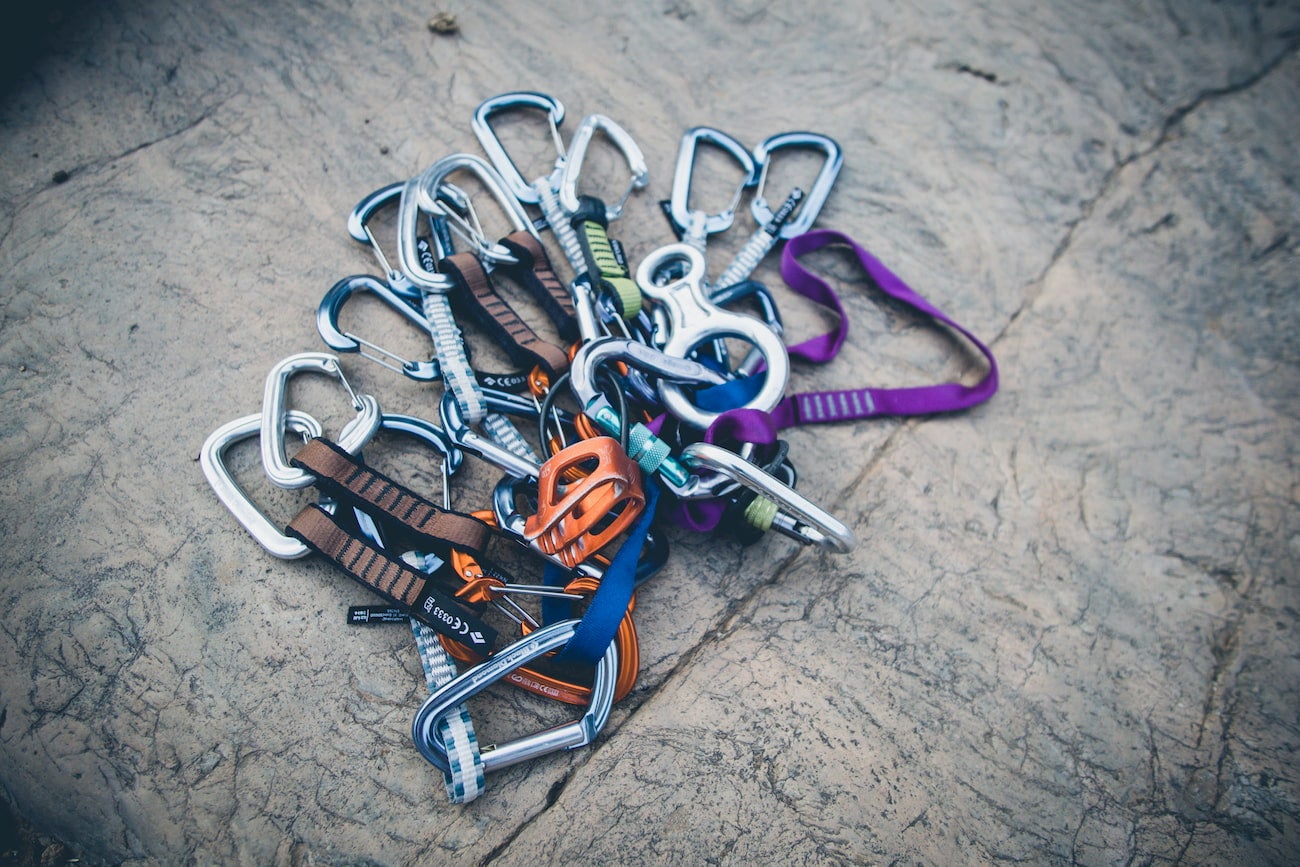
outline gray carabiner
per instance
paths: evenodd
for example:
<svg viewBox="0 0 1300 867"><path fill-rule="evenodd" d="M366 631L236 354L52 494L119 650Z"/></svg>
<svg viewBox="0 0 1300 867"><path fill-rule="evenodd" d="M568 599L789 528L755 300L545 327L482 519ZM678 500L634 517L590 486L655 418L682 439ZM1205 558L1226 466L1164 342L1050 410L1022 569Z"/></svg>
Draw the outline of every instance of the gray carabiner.
<svg viewBox="0 0 1300 867"><path fill-rule="evenodd" d="M254 504L249 496L237 483L225 463L225 453L235 444L259 435L262 429L262 415L258 413L233 420L213 431L205 441L200 452L200 466L207 480L220 501L236 519L269 554L280 559L298 559L311 552L300 540L287 536ZM322 427L318 421L306 413L290 410L284 415L283 427L306 438L319 437L322 433Z"/></svg>
<svg viewBox="0 0 1300 867"><path fill-rule="evenodd" d="M442 375L436 358L425 361L408 360L351 332L343 331L339 325L339 318L342 308L359 291L369 291L376 295L392 309L427 333L429 328L427 319L386 283L366 275L355 275L339 281L325 293L317 309L317 328L322 339L329 348L337 352L356 353L387 368L417 381L435 381Z"/></svg>
<svg viewBox="0 0 1300 867"><path fill-rule="evenodd" d="M816 544L838 553L848 553L856 544L855 536L847 526L761 468L723 447L698 441L689 445L682 452L682 461L698 471L707 471L728 480L737 482L774 502L779 510L772 520L771 527L805 544ZM701 493L717 490L719 486L704 480L699 489Z"/></svg>
<svg viewBox="0 0 1300 867"><path fill-rule="evenodd" d="M610 220L617 219L621 214L624 206L633 191L645 187L649 181L649 174L644 156L635 141L625 129L607 116L592 113L583 119L571 139L559 189L559 199L562 206L569 215L575 214L579 208L577 185L586 153L595 132L602 131L622 153L632 173L629 185L615 205L606 205L606 217Z"/></svg>
<svg viewBox="0 0 1300 867"><path fill-rule="evenodd" d="M558 99L543 93L528 91L517 91L490 97L478 106L471 122L471 128L491 162L512 194L523 204L540 205L540 196L535 187L536 183L525 180L516 164L506 151L490 122L490 118L495 114L523 108L538 109L545 112L557 155L551 174L557 185L566 157L566 150L558 129L565 117L565 108Z"/></svg>
<svg viewBox="0 0 1300 867"><path fill-rule="evenodd" d="M378 189L362 199L350 213L347 222L347 231L352 238L360 243L369 245L385 273L385 277L391 289L397 294L419 300L421 292L399 268L394 268L389 262L368 224L376 212L391 204L397 204L400 200L404 182L399 181Z"/></svg>
<svg viewBox="0 0 1300 867"><path fill-rule="evenodd" d="M705 342L724 337L735 337L746 341L761 353L766 367L762 388L742 407L770 412L783 397L789 374L789 360L785 345L773 331L757 319L720 308L708 299L703 284L705 266L703 254L687 244L671 244L651 252L639 265L635 279L642 292L658 303L652 315L656 325L669 334L662 348L667 355L685 358ZM665 407L682 422L700 429L706 429L721 413L702 410L692 404L677 383L661 380L657 388ZM657 281L658 275L669 270L668 266L686 264L685 272L661 286Z"/></svg>
<svg viewBox="0 0 1300 867"><path fill-rule="evenodd" d="M680 141L674 175L669 207L672 220L683 232L682 241L703 252L707 236L728 230L734 222L735 210L745 190L758 182L757 166L749 150L732 136L714 128L701 126L688 129ZM701 143L712 145L732 157L741 167L743 174L732 199L724 209L713 215L690 207L690 197L695 160Z"/></svg>
<svg viewBox="0 0 1300 867"><path fill-rule="evenodd" d="M489 163L480 157L465 152L448 156L434 163L417 180L415 190L418 206L425 211L443 214L451 220L453 226L474 248L486 266L492 263L517 264L516 258L503 246L486 238L471 199L456 187L451 187L456 194L448 203L446 179L455 172L466 171L474 175L495 200L505 214L514 231L526 231L541 243L540 237L517 199L511 195L503 178Z"/></svg>
<svg viewBox="0 0 1300 867"><path fill-rule="evenodd" d="M776 217L764 194L767 176L775 152L788 149L810 149L822 151L825 158L816 178L803 197L796 215L784 223L777 231L777 237L784 240L806 233L811 227L824 205L843 163L842 150L833 139L818 133L796 131L776 134L759 143L754 150L754 158L760 169L751 209L754 219L763 227L769 226Z"/></svg>
<svg viewBox="0 0 1300 867"><path fill-rule="evenodd" d="M366 444L378 429L381 415L379 405L373 396L354 392L344 376L338 357L327 353L306 352L287 357L275 365L266 378L261 419L261 452L264 468L270 480L279 487L290 489L309 487L314 483L314 476L304 470L290 466L285 457L285 404L288 380L297 373L312 372L328 375L338 380L349 394L357 415L340 433L337 444L352 455Z"/></svg>
<svg viewBox="0 0 1300 867"><path fill-rule="evenodd" d="M416 714L412 723L412 738L417 749L430 763L445 773L451 773L448 758L437 732L438 722L451 711L491 685L542 655L565 646L572 639L580 620L564 620L538 629L465 671L430 695ZM505 743L483 749L481 755L485 772L490 772L563 749L572 749L590 744L605 725L612 705L618 666L617 642L612 642L595 668L589 705L580 719Z"/></svg>
<svg viewBox="0 0 1300 867"><path fill-rule="evenodd" d="M456 445L493 464L511 475L523 478L537 478L540 472L540 464L518 455L489 438L476 433L465 421L463 412L453 393L449 391L443 393L439 406L442 428Z"/></svg>

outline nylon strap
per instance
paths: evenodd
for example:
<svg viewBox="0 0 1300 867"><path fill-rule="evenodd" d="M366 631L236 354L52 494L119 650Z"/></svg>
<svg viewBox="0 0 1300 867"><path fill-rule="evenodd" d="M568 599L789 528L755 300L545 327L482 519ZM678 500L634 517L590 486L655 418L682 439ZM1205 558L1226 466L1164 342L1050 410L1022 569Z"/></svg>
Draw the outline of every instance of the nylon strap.
<svg viewBox="0 0 1300 867"><path fill-rule="evenodd" d="M461 705L442 717L437 724L437 734L447 753L450 772L444 774L444 784L451 803L466 803L475 799L485 789L485 771L472 721L465 705ZM452 658L438 640L434 631L412 618L411 625L429 693L435 693L458 674Z"/></svg>
<svg viewBox="0 0 1300 867"><path fill-rule="evenodd" d="M640 290L632 279L626 264L618 254L607 233L607 220L603 203L591 196L580 196L580 208L571 219L571 224L577 232L588 276L594 288L607 290L616 299L621 317L629 320L634 318L641 312L642 302Z"/></svg>
<svg viewBox="0 0 1300 867"><path fill-rule="evenodd" d="M770 412L778 428L886 416L911 416L956 411L972 407L989 399L998 389L998 368L991 350L974 335L923 298L848 235L832 230L815 230L789 240L782 253L781 273L792 290L839 313L840 322L834 330L789 347L789 356L821 364L835 358L848 333L848 318L834 290L824 279L802 266L798 257L833 244L848 246L871 279L885 294L925 314L966 338L987 360L987 373L971 387L957 382L905 388L863 388L832 391L818 391L788 395ZM743 405L762 387L762 377L756 375L697 392L697 403L703 408L718 412Z"/></svg>
<svg viewBox="0 0 1300 867"><path fill-rule="evenodd" d="M571 342L579 338L578 324L571 294L555 273L546 251L537 238L527 231L518 231L501 239L500 244L510 251L519 261L518 265L505 265L498 268L520 282L534 297L555 325L560 336L564 341Z"/></svg>
<svg viewBox="0 0 1300 867"><path fill-rule="evenodd" d="M614 639L620 624L630 605L635 587L638 562L655 513L660 491L658 484L648 477L643 480L646 501L643 512L608 565L580 623L566 647L553 659L558 664L577 663L590 666L598 662ZM568 573L549 562L544 573L544 585L563 586L568 581ZM543 616L548 623L566 616L554 600L543 599Z"/></svg>
<svg viewBox="0 0 1300 867"><path fill-rule="evenodd" d="M541 365L553 380L568 370L568 357L564 350L540 337L516 312L496 290L477 256L471 253L458 253L440 261L438 270L454 279L460 291L455 294L455 299L467 308L479 323L506 352L513 362L522 366Z"/></svg>
<svg viewBox="0 0 1300 867"><path fill-rule="evenodd" d="M343 572L390 602L405 608L410 616L433 628L486 654L496 644L496 631L452 596L438 588L433 578L415 570L342 527L333 516L314 503L303 509L287 527L286 532L322 555Z"/></svg>
<svg viewBox="0 0 1300 867"><path fill-rule="evenodd" d="M471 424L479 423L486 411L485 397L470 365L461 332L455 321L449 296L443 292L426 292L423 297L422 311L428 324L438 357L444 383L454 396L465 420Z"/></svg>
<svg viewBox="0 0 1300 867"><path fill-rule="evenodd" d="M442 509L395 481L361 463L358 459L324 438L314 438L298 451L290 463L316 476L316 486L325 492L350 502L370 507L421 541L437 549L455 547L480 555L486 550L492 530L486 523L470 516Z"/></svg>

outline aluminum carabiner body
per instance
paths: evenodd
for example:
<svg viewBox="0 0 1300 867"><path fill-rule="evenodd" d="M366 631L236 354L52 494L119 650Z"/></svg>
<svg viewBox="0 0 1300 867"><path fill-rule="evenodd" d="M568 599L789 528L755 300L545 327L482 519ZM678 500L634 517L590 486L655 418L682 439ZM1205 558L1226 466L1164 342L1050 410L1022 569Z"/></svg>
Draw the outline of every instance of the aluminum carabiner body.
<svg viewBox="0 0 1300 867"><path fill-rule="evenodd" d="M826 201L842 166L843 160L841 147L832 139L819 133L796 131L772 135L755 146L754 159L760 170L754 196L751 202L751 213L759 226L768 226L776 217L765 195L765 187L774 153L790 149L811 149L824 153L824 161L813 183L802 199L797 214L786 221L777 231L777 236L785 240L807 232L815 221Z"/></svg>
<svg viewBox="0 0 1300 867"><path fill-rule="evenodd" d="M372 395L354 393L344 376L338 357L327 353L305 352L290 356L277 363L268 374L265 382L261 420L261 452L264 468L271 482L282 488L295 489L312 486L314 478L310 473L290 465L285 457L285 406L288 380L298 373L320 373L338 380L349 395L357 415L340 431L338 445L352 455L366 444L378 429L381 415L378 403Z"/></svg>
<svg viewBox="0 0 1300 867"><path fill-rule="evenodd" d="M297 539L286 535L256 506L235 480L225 463L225 453L235 444L259 435L262 429L262 415L258 413L233 420L213 431L205 441L200 452L200 465L207 480L220 501L264 549L273 556L282 559L296 559L306 556L310 551L304 543ZM320 423L309 414L289 409L283 420L284 428L306 438L320 437L323 432Z"/></svg>
<svg viewBox="0 0 1300 867"><path fill-rule="evenodd" d="M471 123L471 127L480 144L511 194L522 204L541 205L541 197L537 188L540 183L554 189L558 189L566 158L566 150L558 129L565 116L565 108L559 100L549 95L531 91L517 91L497 95L484 101L476 108ZM555 162L549 175L543 175L531 182L525 180L517 165L506 151L490 122L491 116L521 109L535 109L545 112L557 154Z"/></svg>
<svg viewBox="0 0 1300 867"><path fill-rule="evenodd" d="M399 204L405 182L399 181L378 189L362 199L350 213L347 222L347 231L352 238L360 243L368 244L385 272L385 277L391 290L399 295L419 301L421 291L406 275L402 270L391 265L368 224L375 214L386 206Z"/></svg>
<svg viewBox="0 0 1300 867"><path fill-rule="evenodd" d="M669 203L669 212L672 220L682 232L682 241L703 252L707 236L725 231L734 223L735 211L745 190L758 182L757 166L749 150L737 140L724 132L710 127L699 126L687 130L680 141ZM696 158L701 144L708 144L724 152L737 162L742 170L742 175L733 197L724 209L714 214L689 207Z"/></svg>
<svg viewBox="0 0 1300 867"><path fill-rule="evenodd" d="M572 136L559 188L559 199L562 206L569 215L577 214L580 207L577 190L577 185L588 148L596 132L601 130L622 153L632 173L628 187L616 204L605 206L605 216L610 221L619 217L627 200L633 191L645 187L649 181L649 174L644 155L635 141L625 129L606 115L592 114L584 118Z"/></svg>
<svg viewBox="0 0 1300 867"><path fill-rule="evenodd" d="M438 723L446 715L472 697L517 669L547 653L562 648L573 638L580 621L564 620L538 629L465 671L430 695L416 714L412 723L412 737L417 750L432 764L445 773L451 773L448 758L437 732ZM617 642L612 642L595 668L588 707L581 717L574 721L483 750L481 756L485 773L565 749L572 749L590 744L606 723L613 702L618 670Z"/></svg>
<svg viewBox="0 0 1300 867"><path fill-rule="evenodd" d="M479 156L466 153L458 153L440 159L428 168L417 180L415 188L416 202L421 210L446 215L465 239L472 245L480 259L488 266L494 263L518 264L518 260L505 248L495 241L486 238L470 198L458 188L447 183L447 178L457 172L465 171L473 175L491 195L507 218L514 231L526 231L540 242L540 238L519 201L510 193L504 180L492 165ZM453 195L447 196L446 187L451 187Z"/></svg>
<svg viewBox="0 0 1300 867"><path fill-rule="evenodd" d="M412 306L412 302L392 288L392 283L381 281L368 275L355 275L341 279L326 292L318 306L317 315L317 331L327 346L336 352L355 353L414 380L424 382L437 380L442 374L436 357L422 362L406 359L349 331L343 331L338 322L343 307L357 292L370 292L377 296L401 316L428 333L429 325L423 313Z"/></svg>
<svg viewBox="0 0 1300 867"><path fill-rule="evenodd" d="M718 481L734 481L773 501L779 510L772 520L771 527L804 544L816 544L839 553L847 553L857 544L854 535L848 527L799 493L759 467L727 449L709 443L697 442L686 446L682 452L681 460L698 472L705 473L712 477L701 482L701 489L718 488Z"/></svg>

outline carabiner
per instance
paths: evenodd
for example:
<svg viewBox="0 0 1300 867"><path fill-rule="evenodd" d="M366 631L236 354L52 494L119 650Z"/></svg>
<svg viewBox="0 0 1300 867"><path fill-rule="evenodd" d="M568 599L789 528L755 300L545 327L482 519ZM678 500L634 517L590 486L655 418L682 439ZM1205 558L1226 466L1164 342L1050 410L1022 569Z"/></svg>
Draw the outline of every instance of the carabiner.
<svg viewBox="0 0 1300 867"><path fill-rule="evenodd" d="M339 446L353 455L366 444L378 429L381 415L379 405L373 396L354 392L344 376L338 357L327 353L306 352L287 357L273 367L266 378L261 419L261 452L264 468L271 481L279 487L293 489L308 487L314 483L314 477L305 471L291 466L285 458L285 403L288 380L297 373L312 372L326 374L338 380L349 394L357 416L342 429L338 441Z"/></svg>
<svg viewBox="0 0 1300 867"><path fill-rule="evenodd" d="M432 764L445 773L451 773L448 758L437 732L438 722L455 708L497 681L542 655L566 645L574 635L580 620L564 620L538 629L461 674L430 695L416 714L412 723L412 737L417 750ZM617 677L618 657L616 642L612 642L595 668L590 704L578 720L492 747L483 748L481 754L485 773L563 749L573 749L591 743L607 721L612 704Z"/></svg>
<svg viewBox="0 0 1300 867"><path fill-rule="evenodd" d="M752 155L740 142L724 132L713 128L700 126L688 129L680 140L669 206L670 217L682 233L682 241L703 252L707 236L728 230L734 222L735 210L745 190L758 182L757 167ZM695 160L701 143L710 144L732 157L741 167L743 175L732 199L723 210L713 215L690 207L690 197Z"/></svg>
<svg viewBox="0 0 1300 867"><path fill-rule="evenodd" d="M682 461L696 470L710 471L716 475L741 484L776 504L779 511L770 516L771 527L804 544L817 544L838 553L848 553L856 544L855 536L847 526L797 492L754 464L720 446L702 442L689 444L682 452ZM717 485L705 480L700 487L716 489Z"/></svg>
<svg viewBox="0 0 1300 867"><path fill-rule="evenodd" d="M385 283L367 275L355 275L339 281L325 293L317 309L317 328L322 339L329 348L337 352L357 353L366 358L416 381L436 381L442 373L436 357L426 361L408 360L351 332L344 332L339 325L339 316L344 305L359 291L373 292L392 309L412 323L428 332L428 320L393 288L391 282Z"/></svg>
<svg viewBox="0 0 1300 867"><path fill-rule="evenodd" d="M542 201L536 186L543 181L557 187L566 157L566 148L558 130L565 117L565 108L558 99L543 93L528 91L519 91L501 94L487 99L476 108L471 123L472 130L508 189L521 204L540 205ZM522 108L540 109L545 112L557 154L549 181L545 175L532 182L526 181L515 163L504 148L489 121L492 115Z"/></svg>
<svg viewBox="0 0 1300 867"><path fill-rule="evenodd" d="M369 245L385 273L385 278L393 292L401 296L418 300L421 294L420 289L398 268L394 268L389 262L368 224L374 214L386 206L399 203L405 182L398 181L381 188L364 197L350 213L347 222L347 231L354 240Z"/></svg>
<svg viewBox="0 0 1300 867"><path fill-rule="evenodd" d="M612 220L619 218L628 199L633 191L645 187L649 181L649 174L644 155L630 134L621 126L605 115L593 114L583 119L572 137L559 188L559 199L562 206L569 215L577 213L580 207L577 191L577 185L588 147L596 131L604 131L607 136L622 153L632 173L629 186L614 206L605 205L605 219Z"/></svg>
<svg viewBox="0 0 1300 867"><path fill-rule="evenodd" d="M472 245L485 264L496 263L518 264L516 257L502 245L486 238L470 198L457 188L446 183L446 179L456 171L467 171L472 173L492 196L505 214L514 231L525 231L541 243L540 237L517 199L510 194L503 178L489 163L476 155L461 153L445 157L432 165L417 180L415 191L419 207L426 211L446 215L452 222L453 227ZM450 205L445 189L450 186L455 194Z"/></svg>
<svg viewBox="0 0 1300 867"><path fill-rule="evenodd" d="M205 476L218 498L238 521L269 554L280 559L298 559L311 552L306 545L297 539L286 535L254 504L249 496L237 483L225 463L225 454L230 447L242 441L259 435L262 429L262 417L260 413L233 420L213 431L205 441L200 452L200 465ZM285 428L306 438L320 437L323 431L320 423L308 414L290 409L285 415L283 423Z"/></svg>
<svg viewBox="0 0 1300 867"><path fill-rule="evenodd" d="M807 232L821 211L842 166L843 161L842 150L836 142L827 136L810 132L787 132L771 136L758 144L754 151L755 162L761 167L750 211L760 226L768 226L776 217L764 195L765 185L774 153L784 149L806 148L823 151L825 159L812 186L803 197L797 215L787 220L777 231L777 236L784 240Z"/></svg>
<svg viewBox="0 0 1300 867"><path fill-rule="evenodd" d="M837 143L827 136L810 132L785 132L768 137L754 149L754 159L760 167L758 180L750 207L758 227L719 278L715 286L721 288L748 278L762 259L777 243L807 232L819 214L842 167L842 151ZM826 157L809 191L796 187L775 212L765 198L765 187L774 153L782 149L807 148L821 151Z"/></svg>

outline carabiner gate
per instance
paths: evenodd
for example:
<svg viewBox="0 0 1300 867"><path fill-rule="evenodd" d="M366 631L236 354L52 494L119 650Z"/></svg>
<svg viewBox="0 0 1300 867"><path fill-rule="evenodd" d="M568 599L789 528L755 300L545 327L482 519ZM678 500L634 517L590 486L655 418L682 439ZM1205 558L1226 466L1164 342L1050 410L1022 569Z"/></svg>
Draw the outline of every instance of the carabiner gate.
<svg viewBox="0 0 1300 867"><path fill-rule="evenodd" d="M419 207L426 211L443 214L451 220L454 228L474 247L485 264L496 263L518 264L518 260L503 246L486 238L470 198L457 188L446 183L446 178L456 171L470 171L492 196L505 214L514 231L526 231L541 244L540 237L517 199L511 195L503 178L488 162L472 154L462 153L448 156L434 163L416 181L415 192ZM454 194L449 208L446 187L451 187Z"/></svg>

